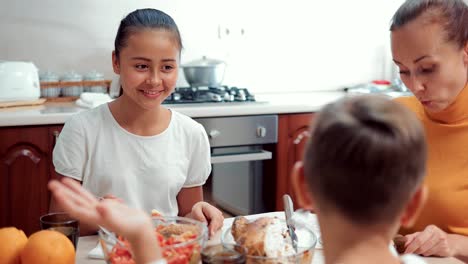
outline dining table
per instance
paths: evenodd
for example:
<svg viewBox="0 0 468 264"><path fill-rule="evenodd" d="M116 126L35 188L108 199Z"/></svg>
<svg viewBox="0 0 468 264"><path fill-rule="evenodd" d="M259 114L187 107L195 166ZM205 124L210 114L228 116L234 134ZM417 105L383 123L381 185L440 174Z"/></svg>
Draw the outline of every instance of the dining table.
<svg viewBox="0 0 468 264"><path fill-rule="evenodd" d="M98 238L97 234L92 236L83 236L79 238L76 254L76 264L102 264L106 261L102 258L96 258L96 255L89 257L94 254L89 254L91 251L96 252L96 248L98 244ZM211 245L220 243L222 234L232 225L234 218L226 218L221 229L206 242L206 245ZM429 264L462 264L463 262L455 258L426 257L422 258ZM312 264L324 264L325 262L323 254L323 250L320 243L317 244L312 260ZM246 216L247 219L252 220L263 216L276 217L284 220L284 212L271 212L269 213L258 214ZM310 224L311 229L318 233L320 232L316 216L312 214Z"/></svg>

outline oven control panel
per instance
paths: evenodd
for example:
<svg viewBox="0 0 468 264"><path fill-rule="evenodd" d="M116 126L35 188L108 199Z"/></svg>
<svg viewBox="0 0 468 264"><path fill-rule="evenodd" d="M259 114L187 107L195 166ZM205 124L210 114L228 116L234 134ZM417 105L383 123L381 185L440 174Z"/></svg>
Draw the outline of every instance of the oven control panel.
<svg viewBox="0 0 468 264"><path fill-rule="evenodd" d="M224 147L231 146L254 145L276 143L277 141L278 115L256 115L254 116L222 117L204 118L194 119L204 127L208 135L211 147Z"/></svg>

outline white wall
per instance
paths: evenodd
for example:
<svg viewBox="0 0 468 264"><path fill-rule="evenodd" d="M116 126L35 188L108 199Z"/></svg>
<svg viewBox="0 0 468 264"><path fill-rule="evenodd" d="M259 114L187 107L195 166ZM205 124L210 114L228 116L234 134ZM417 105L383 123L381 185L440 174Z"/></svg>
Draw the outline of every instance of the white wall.
<svg viewBox="0 0 468 264"><path fill-rule="evenodd" d="M388 48L389 22L392 14L403 0L329 0L325 1L311 0L143 0L136 1L112 0L77 0L73 1L55 0L0 0L0 60L22 60L33 61L41 71L48 69L61 73L73 69L83 74L94 69L105 73L107 79L112 77L111 60L114 39L119 22L128 13L138 8L153 7L165 11L175 19L181 31L184 47L182 63L199 58L203 55L224 60L228 63L224 84L247 87L255 92L284 91L302 91L332 89L372 79L390 77ZM218 26L231 29L231 35L218 38ZM181 72L179 85L186 85ZM245 32L244 36L239 33L241 27Z"/></svg>

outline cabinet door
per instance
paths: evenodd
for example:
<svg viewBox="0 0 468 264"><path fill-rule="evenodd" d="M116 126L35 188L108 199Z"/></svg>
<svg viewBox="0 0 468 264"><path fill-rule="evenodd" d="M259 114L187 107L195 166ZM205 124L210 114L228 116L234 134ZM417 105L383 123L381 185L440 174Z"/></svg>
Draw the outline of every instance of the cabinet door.
<svg viewBox="0 0 468 264"><path fill-rule="evenodd" d="M49 195L47 189L47 183L49 178L50 162L48 127L14 127L10 128L0 128L0 204L1 208L0 221L0 226L14 226L23 230L28 236L39 229L39 217L48 211Z"/></svg>
<svg viewBox="0 0 468 264"><path fill-rule="evenodd" d="M294 202L295 199L290 180L290 175L293 167L296 162L302 160L305 147L310 135L309 134L310 125L314 115L313 113L309 113L305 114L300 114L280 115L279 120L279 126L276 162L277 174L276 203L276 210L283 210L282 196L287 193L292 196Z"/></svg>
<svg viewBox="0 0 468 264"><path fill-rule="evenodd" d="M289 173L291 173L293 167L296 162L303 160L304 152L307 143L310 136L310 125L312 118L312 114L302 114L300 115L293 115L289 117L289 129L288 152L288 163ZM294 198L294 193L292 187L290 183L288 191Z"/></svg>

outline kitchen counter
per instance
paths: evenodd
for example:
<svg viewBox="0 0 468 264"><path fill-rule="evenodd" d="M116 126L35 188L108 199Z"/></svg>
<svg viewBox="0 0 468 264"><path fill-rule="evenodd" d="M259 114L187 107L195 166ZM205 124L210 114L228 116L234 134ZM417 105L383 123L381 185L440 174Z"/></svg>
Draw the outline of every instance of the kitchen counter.
<svg viewBox="0 0 468 264"><path fill-rule="evenodd" d="M193 118L202 117L231 116L273 114L298 113L316 112L326 104L347 95L343 92L309 92L307 93L282 93L260 94L256 95L257 102L245 103L215 103L181 104L166 104L165 106ZM39 125L60 124L64 124L66 120L76 113L87 110L78 106L72 101L67 103L48 103L38 106L8 108L0 109L0 127L13 126Z"/></svg>

